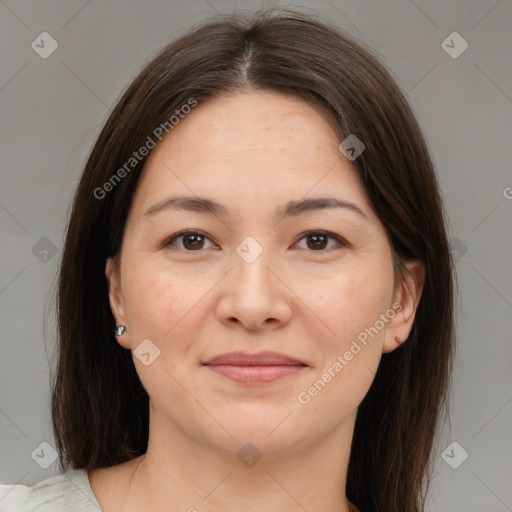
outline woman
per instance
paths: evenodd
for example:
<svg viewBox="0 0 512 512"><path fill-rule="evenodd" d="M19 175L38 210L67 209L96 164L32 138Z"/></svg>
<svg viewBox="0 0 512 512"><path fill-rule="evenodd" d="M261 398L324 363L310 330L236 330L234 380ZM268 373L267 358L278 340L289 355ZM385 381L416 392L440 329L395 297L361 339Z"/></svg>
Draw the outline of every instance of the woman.
<svg viewBox="0 0 512 512"><path fill-rule="evenodd" d="M170 44L142 70L120 99L95 143L75 195L61 265L58 295L59 355L51 400L54 433L63 474L45 480L33 488L18 485L0 504L26 510L187 511L385 511L416 512L424 510L432 468L436 434L447 411L454 338L453 313L454 276L438 182L420 127L396 83L368 48L319 18L289 10L209 20Z"/></svg>

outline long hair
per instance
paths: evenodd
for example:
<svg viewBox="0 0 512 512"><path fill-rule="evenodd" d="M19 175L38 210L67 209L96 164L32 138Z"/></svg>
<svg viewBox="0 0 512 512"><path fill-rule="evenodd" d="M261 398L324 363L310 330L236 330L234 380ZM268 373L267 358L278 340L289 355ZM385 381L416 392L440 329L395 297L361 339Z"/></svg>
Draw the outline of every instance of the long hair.
<svg viewBox="0 0 512 512"><path fill-rule="evenodd" d="M222 16L202 22L161 50L128 86L108 118L88 158L74 197L61 261L57 295L58 340L56 373L52 381L51 409L53 429L61 467L92 469L116 465L146 453L149 429L149 398L138 377L130 352L120 347L114 336L115 323L109 306L105 264L108 257L118 255L129 208L147 155L135 161L133 156L179 109L193 98L199 104L221 94L245 91L275 91L299 98L316 107L337 130L341 140L354 133L367 148L353 163L372 206L386 230L392 251L395 279L406 279L405 260L419 258L425 266L426 280L408 341L382 357L374 381L358 409L346 483L347 498L364 512L383 511L419 512L424 509L433 469L432 453L442 417L449 416L450 379L455 345L454 318L454 266L446 233L444 208L434 167L422 131L400 88L372 50L318 16L287 9L261 11L255 14ZM124 167L123 178L112 184L112 175Z"/></svg>

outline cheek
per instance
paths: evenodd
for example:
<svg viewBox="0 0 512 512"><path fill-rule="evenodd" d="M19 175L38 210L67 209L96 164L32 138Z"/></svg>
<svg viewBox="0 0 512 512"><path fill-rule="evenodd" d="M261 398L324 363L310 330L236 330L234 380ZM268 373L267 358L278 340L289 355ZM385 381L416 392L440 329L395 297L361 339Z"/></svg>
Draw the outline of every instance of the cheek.
<svg viewBox="0 0 512 512"><path fill-rule="evenodd" d="M170 272L159 269L151 265L151 261L143 262L126 258L126 279L123 283L123 294L126 306L127 321L131 324L132 330L139 339L148 338L153 339L159 344L166 332L172 329L186 313L189 308L187 296L191 295L191 287L185 286L183 282L175 280Z"/></svg>
<svg viewBox="0 0 512 512"><path fill-rule="evenodd" d="M374 261L371 265L354 267L330 282L329 286L317 295L317 306L321 316L329 327L329 335L325 337L321 346L322 354L322 362L311 382L311 391L315 396L315 407L325 406L341 412L356 408L366 394L373 380L381 359L384 335L387 324L381 320L381 314L385 314L388 309L392 291L392 279L385 265L380 265Z"/></svg>
<svg viewBox="0 0 512 512"><path fill-rule="evenodd" d="M170 398L181 399L179 386L173 378L177 378L179 382L184 382L182 374L184 361L195 336L195 331L200 323L194 321L195 305L202 295L196 287L177 278L170 272L153 267L147 262L142 263L130 262L126 258L127 268L136 269L131 271L123 284L127 321L131 328L130 338L134 364L142 384L152 398L161 404ZM147 366L137 354L150 351L150 362ZM153 345L146 343L144 351L137 349L142 341L149 339Z"/></svg>
<svg viewBox="0 0 512 512"><path fill-rule="evenodd" d="M341 342L355 336L366 328L371 326L379 319L379 315L385 312L388 307L392 291L392 281L389 276L387 269L375 263L371 265L358 266L348 270L332 280L320 296L320 311L324 312L332 329L335 333L335 338Z"/></svg>
<svg viewBox="0 0 512 512"><path fill-rule="evenodd" d="M135 340L133 348L144 339L151 339L160 350L160 354L156 362L172 371L177 370L181 372L180 363L188 358L204 324L202 320L212 306L207 302L207 294L212 285L212 280L205 278L204 274L195 272L194 277L181 275L175 269L171 269L167 266L163 267L150 258L130 261L126 258L126 267L132 269L123 285L126 306L126 316Z"/></svg>

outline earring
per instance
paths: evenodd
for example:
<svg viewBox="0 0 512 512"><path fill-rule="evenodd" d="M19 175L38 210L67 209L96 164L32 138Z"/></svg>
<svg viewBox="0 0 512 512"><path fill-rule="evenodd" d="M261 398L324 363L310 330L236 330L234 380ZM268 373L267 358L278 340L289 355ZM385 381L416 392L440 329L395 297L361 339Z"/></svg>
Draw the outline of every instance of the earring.
<svg viewBox="0 0 512 512"><path fill-rule="evenodd" d="M395 342L399 344L403 342L403 340L402 340L397 336L395 336Z"/></svg>
<svg viewBox="0 0 512 512"><path fill-rule="evenodd" d="M123 325L118 325L120 326L116 326L115 332L115 336L120 336L124 334L125 331L126 333L126 327Z"/></svg>

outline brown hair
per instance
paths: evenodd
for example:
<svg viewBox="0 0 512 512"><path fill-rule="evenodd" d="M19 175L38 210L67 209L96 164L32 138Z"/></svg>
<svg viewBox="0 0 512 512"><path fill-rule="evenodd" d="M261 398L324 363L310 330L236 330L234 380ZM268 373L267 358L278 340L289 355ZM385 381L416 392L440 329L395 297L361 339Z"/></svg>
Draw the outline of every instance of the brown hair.
<svg viewBox="0 0 512 512"><path fill-rule="evenodd" d="M442 416L449 414L450 377L455 346L453 309L455 279L439 185L423 135L411 109L395 81L371 50L319 17L287 9L277 13L269 9L252 15L231 15L205 21L165 47L133 80L109 116L88 158L74 197L61 263L57 297L58 335L58 362L52 385L52 421L61 467L90 469L115 465L146 453L149 428L149 398L136 373L131 352L121 348L114 338L114 320L109 305L105 265L107 257L119 255L127 215L146 157L139 160L101 200L96 193L133 155L164 122L193 97L199 104L217 95L245 90L274 91L297 97L317 107L336 126L341 140L354 133L367 147L353 163L371 203L386 229L392 250L395 275L401 281L407 276L403 261L418 257L425 266L426 280L409 339L394 351L383 355L372 386L359 407L349 462L346 491L348 499L363 511L387 511L416 512L424 509L433 467L432 452Z"/></svg>

